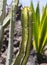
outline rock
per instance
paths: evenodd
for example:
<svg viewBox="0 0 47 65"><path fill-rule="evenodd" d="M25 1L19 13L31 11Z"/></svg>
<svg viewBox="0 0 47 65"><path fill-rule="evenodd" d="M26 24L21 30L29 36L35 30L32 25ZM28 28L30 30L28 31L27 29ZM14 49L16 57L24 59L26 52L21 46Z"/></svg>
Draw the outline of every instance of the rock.
<svg viewBox="0 0 47 65"><path fill-rule="evenodd" d="M18 36L17 35L17 32L14 32L14 37Z"/></svg>
<svg viewBox="0 0 47 65"><path fill-rule="evenodd" d="M30 55L28 61L26 65L35 65L35 60L34 62L33 56Z"/></svg>
<svg viewBox="0 0 47 65"><path fill-rule="evenodd" d="M1 56L1 57L6 59L7 53L7 48L6 50Z"/></svg>
<svg viewBox="0 0 47 65"><path fill-rule="evenodd" d="M5 64L6 60L7 59L3 58L2 63Z"/></svg>
<svg viewBox="0 0 47 65"><path fill-rule="evenodd" d="M44 53L47 57L47 49Z"/></svg>
<svg viewBox="0 0 47 65"><path fill-rule="evenodd" d="M9 39L9 33L8 31L7 36Z"/></svg>
<svg viewBox="0 0 47 65"><path fill-rule="evenodd" d="M14 55L15 54L18 52L19 48L14 48L13 51Z"/></svg>
<svg viewBox="0 0 47 65"><path fill-rule="evenodd" d="M39 64L42 65L47 65L47 63L41 63L43 64Z"/></svg>
<svg viewBox="0 0 47 65"><path fill-rule="evenodd" d="M15 39L18 41L22 41L22 37L20 36L21 37L17 36Z"/></svg>
<svg viewBox="0 0 47 65"><path fill-rule="evenodd" d="M2 63L2 59L4 58L0 57L0 63Z"/></svg>
<svg viewBox="0 0 47 65"><path fill-rule="evenodd" d="M4 29L4 32L7 32L5 33L9 32L9 28L8 27Z"/></svg>
<svg viewBox="0 0 47 65"><path fill-rule="evenodd" d="M20 41L15 42L17 41L14 42L14 47L17 47L15 48L19 47L20 43Z"/></svg>
<svg viewBox="0 0 47 65"><path fill-rule="evenodd" d="M0 65L4 65L5 64L0 64Z"/></svg>

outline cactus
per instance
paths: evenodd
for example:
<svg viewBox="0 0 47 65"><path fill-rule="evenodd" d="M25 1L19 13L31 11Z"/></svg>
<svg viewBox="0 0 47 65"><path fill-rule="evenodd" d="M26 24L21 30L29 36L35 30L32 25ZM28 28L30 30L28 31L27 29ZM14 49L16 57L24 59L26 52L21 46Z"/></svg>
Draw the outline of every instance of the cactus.
<svg viewBox="0 0 47 65"><path fill-rule="evenodd" d="M22 26L22 40L21 45L20 52L14 63L14 65L19 65L21 63L22 59L22 57L24 57L25 52L27 43L28 37L28 20L26 16L27 16L27 11L25 7L26 13L24 12L26 15L25 14L25 18L23 15ZM24 11L24 9L22 10Z"/></svg>
<svg viewBox="0 0 47 65"><path fill-rule="evenodd" d="M15 24L14 26L15 22L15 18L17 9L18 3L19 0L15 0L12 6L11 11L10 23L9 34L9 41L8 48L8 52L6 61L6 65L11 65L12 61L13 51L13 40L14 32L14 28Z"/></svg>
<svg viewBox="0 0 47 65"><path fill-rule="evenodd" d="M3 25L2 23L3 29L7 27L8 26L10 22L11 14L8 14L7 17L6 16L4 20L3 21Z"/></svg>
<svg viewBox="0 0 47 65"><path fill-rule="evenodd" d="M2 6L0 12L1 16L0 14L0 52L1 50L3 37L3 34L4 30L3 32L3 28L2 24L3 26L3 21L5 17L5 13L6 5L6 0L1 0L0 3L0 7L2 3Z"/></svg>
<svg viewBox="0 0 47 65"><path fill-rule="evenodd" d="M42 54L44 48L47 43L47 5L44 9L43 14L41 20L40 19L39 5L39 3L36 10L36 12L34 11L33 4L31 4L31 7L24 7L22 10L21 18L22 30L22 39L20 51L18 57L17 55L17 59L16 57L13 65L26 65L30 52L30 50L32 46L32 38L34 35L33 45L38 54ZM1 52L2 42L3 37L4 29L8 24L10 24L9 33L9 38L8 51L6 62L6 65L11 65L12 61L13 53L13 39L14 33L13 35L14 31L15 23L16 20L15 19L16 13L18 9L19 0L14 0L14 2L13 3L10 11L6 18L5 17L6 2L6 1L7 0L1 0L0 3L1 1L3 5L2 6L0 12L1 13L0 16L0 50ZM33 24L34 21L34 26Z"/></svg>
<svg viewBox="0 0 47 65"><path fill-rule="evenodd" d="M21 65L26 65L30 52L32 46L32 31L33 31L32 25L34 24L32 22L34 22L32 21L32 11L30 10L30 8L27 8L27 15L28 17L27 18L28 18L28 40L27 40L26 53L25 53L25 56L22 62ZM26 11L25 11L26 12ZM24 12L23 13L24 13ZM25 15L25 14L24 14ZM23 18L22 19L23 19Z"/></svg>
<svg viewBox="0 0 47 65"><path fill-rule="evenodd" d="M10 22L11 14L11 9L9 13L7 16L7 18L6 16L4 20L3 21L3 26L2 24L3 28L3 29L7 27L7 26ZM18 5L19 1L19 0L18 1L18 4L17 1L17 0L14 0L14 7L16 6L16 8L17 10L18 8L19 7L15 5L17 5ZM15 4L15 2L16 2L16 3Z"/></svg>
<svg viewBox="0 0 47 65"><path fill-rule="evenodd" d="M14 65L26 65L26 61L27 62L30 51L31 47L31 40L32 42L31 38L32 40L32 35L31 30L32 32L31 28L32 24L32 20L31 16L32 14L30 8L26 7L24 7L22 11L21 17L22 27L22 41L21 45L20 52L18 56L15 61Z"/></svg>

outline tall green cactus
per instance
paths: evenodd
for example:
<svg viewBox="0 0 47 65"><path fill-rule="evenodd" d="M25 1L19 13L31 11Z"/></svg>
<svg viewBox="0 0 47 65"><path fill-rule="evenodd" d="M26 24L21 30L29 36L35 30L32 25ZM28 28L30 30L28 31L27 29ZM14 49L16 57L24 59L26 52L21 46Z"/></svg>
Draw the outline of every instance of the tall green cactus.
<svg viewBox="0 0 47 65"><path fill-rule="evenodd" d="M22 25L22 41L21 45L20 52L14 63L14 65L19 65L22 59L22 57L24 57L25 52L27 43L28 37L28 18L27 13L26 7L24 11L24 8L23 11L25 14L25 18L23 13ZM26 12L24 12L25 10ZM27 17L26 18L26 16L27 16Z"/></svg>
<svg viewBox="0 0 47 65"><path fill-rule="evenodd" d="M27 8L27 16L26 16L28 23L28 38L26 47L26 51L25 56L23 60L21 65L26 65L30 52L32 45L32 36L33 32L32 34L33 29L32 26L33 25L32 21L33 23L32 18L32 13L30 9L31 8ZM26 11L24 11L23 14L24 18L21 19L24 19L25 17L25 15ZM25 21L26 21L26 20L25 19ZM23 20L23 22L24 22L24 21Z"/></svg>
<svg viewBox="0 0 47 65"><path fill-rule="evenodd" d="M7 18L6 16L4 20L3 21L3 26L2 24L3 28L3 29L7 27L7 26L10 22L11 14L11 9L9 13L7 16ZM19 7L15 5L17 5L18 5L19 1L19 0L18 1L18 2L17 4L17 0L14 0L14 2L13 6L15 7L16 6L16 9Z"/></svg>
<svg viewBox="0 0 47 65"><path fill-rule="evenodd" d="M5 17L6 5L6 0L0 0L0 6L1 6L0 13L0 52L1 50L2 45L3 33L3 28L2 24L3 26L3 21ZM2 7L1 5L2 4Z"/></svg>
<svg viewBox="0 0 47 65"><path fill-rule="evenodd" d="M7 27L7 26L10 22L11 14L11 9L9 13L7 16L7 18L6 16L4 20L3 21L3 26L2 24L3 28L3 29ZM18 5L19 1L19 0L18 1L18 4L17 1L17 0L14 0L14 8L16 6L16 9L19 7L17 6L16 5ZM16 3L15 4L15 2L16 2Z"/></svg>
<svg viewBox="0 0 47 65"><path fill-rule="evenodd" d="M32 15L31 11L28 7L24 7L22 11L21 17L22 27L22 40L20 52L16 60L15 61L14 65L22 65L20 64L25 65L26 65L27 60L29 55L31 46L31 40L32 42L31 38L32 40L32 35L31 31L33 30L31 30L32 26L31 28L32 24L32 20L31 15Z"/></svg>
<svg viewBox="0 0 47 65"><path fill-rule="evenodd" d="M12 61L13 51L13 41L14 31L15 21L16 23L15 18L17 9L19 0L15 0L12 5L11 12L10 11L11 15L10 21L9 34L9 41L8 48L8 52L6 61L6 65L11 65Z"/></svg>

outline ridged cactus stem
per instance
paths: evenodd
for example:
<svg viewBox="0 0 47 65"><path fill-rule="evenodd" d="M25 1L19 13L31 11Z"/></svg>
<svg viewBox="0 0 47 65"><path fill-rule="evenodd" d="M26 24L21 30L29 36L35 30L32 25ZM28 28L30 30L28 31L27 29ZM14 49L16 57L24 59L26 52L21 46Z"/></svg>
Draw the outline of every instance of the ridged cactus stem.
<svg viewBox="0 0 47 65"><path fill-rule="evenodd" d="M12 13L14 12L11 13L12 15L10 22L9 33L9 39L8 50L6 62L6 65L11 65L12 60L13 48L13 38L14 28L13 30L14 26L13 15Z"/></svg>
<svg viewBox="0 0 47 65"><path fill-rule="evenodd" d="M18 4L17 6L18 1L18 0L17 1L17 2L13 3L11 10L11 16L10 21L9 34L9 39L8 50L6 62L6 65L11 65L12 61L13 51L13 41L14 31L15 23L15 19L17 8ZM15 4L16 4L16 5L15 6Z"/></svg>
<svg viewBox="0 0 47 65"><path fill-rule="evenodd" d="M2 34L3 32L3 28L0 22L0 52L1 54L2 43L3 35Z"/></svg>
<svg viewBox="0 0 47 65"><path fill-rule="evenodd" d="M0 22L2 26L3 22L3 21L5 17L6 9L6 0L1 0L0 2L2 5L0 12ZM1 5L0 4L0 6L1 6Z"/></svg>
<svg viewBox="0 0 47 65"><path fill-rule="evenodd" d="M22 40L21 45L20 52L18 56L15 61L14 65L20 65L22 61L22 59L23 59L25 55L27 42L28 38L28 17L26 8L22 10ZM26 11L26 12L25 13L25 11Z"/></svg>
<svg viewBox="0 0 47 65"><path fill-rule="evenodd" d="M6 4L7 0L3 0L3 8L2 12L3 20L4 20L6 13Z"/></svg>
<svg viewBox="0 0 47 65"><path fill-rule="evenodd" d="M27 8L27 14L26 18L28 15L28 39L27 43L25 56L21 64L22 65L26 65L26 63L27 63L30 52L32 45L32 29L33 31L32 27L32 23L33 25L32 20L32 13L30 9L31 8ZM25 10L24 14L26 12Z"/></svg>
<svg viewBox="0 0 47 65"><path fill-rule="evenodd" d="M5 28L9 25L10 21L11 13L11 9L9 13L7 16L7 18L6 16L3 22L3 28ZM13 3L14 7L17 7L14 9L18 9L18 6L17 6L19 2L19 0L12 0L14 1L14 5ZM18 3L17 4L17 2L18 2Z"/></svg>
<svg viewBox="0 0 47 65"><path fill-rule="evenodd" d="M5 11L6 7L6 0L1 0L0 2L2 5L2 9L0 11L1 12L3 13L0 13L1 14L0 17L0 51L1 51L3 38L3 32L4 34L3 26L3 22L5 15L5 13L6 9ZM1 6L1 5L0 4L0 6Z"/></svg>

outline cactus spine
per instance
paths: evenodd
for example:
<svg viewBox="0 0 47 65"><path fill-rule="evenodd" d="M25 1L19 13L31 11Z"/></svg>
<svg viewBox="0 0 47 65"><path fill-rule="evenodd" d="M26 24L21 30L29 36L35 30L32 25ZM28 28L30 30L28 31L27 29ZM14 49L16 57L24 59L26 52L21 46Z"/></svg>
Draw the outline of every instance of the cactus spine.
<svg viewBox="0 0 47 65"><path fill-rule="evenodd" d="M15 0L12 6L11 11L11 15L10 22L9 35L9 41L8 48L8 52L7 56L6 65L11 65L12 61L13 49L13 40L14 32L14 28L15 24L14 26L15 22L15 18L17 9L18 3L17 5L18 1L19 0Z"/></svg>

